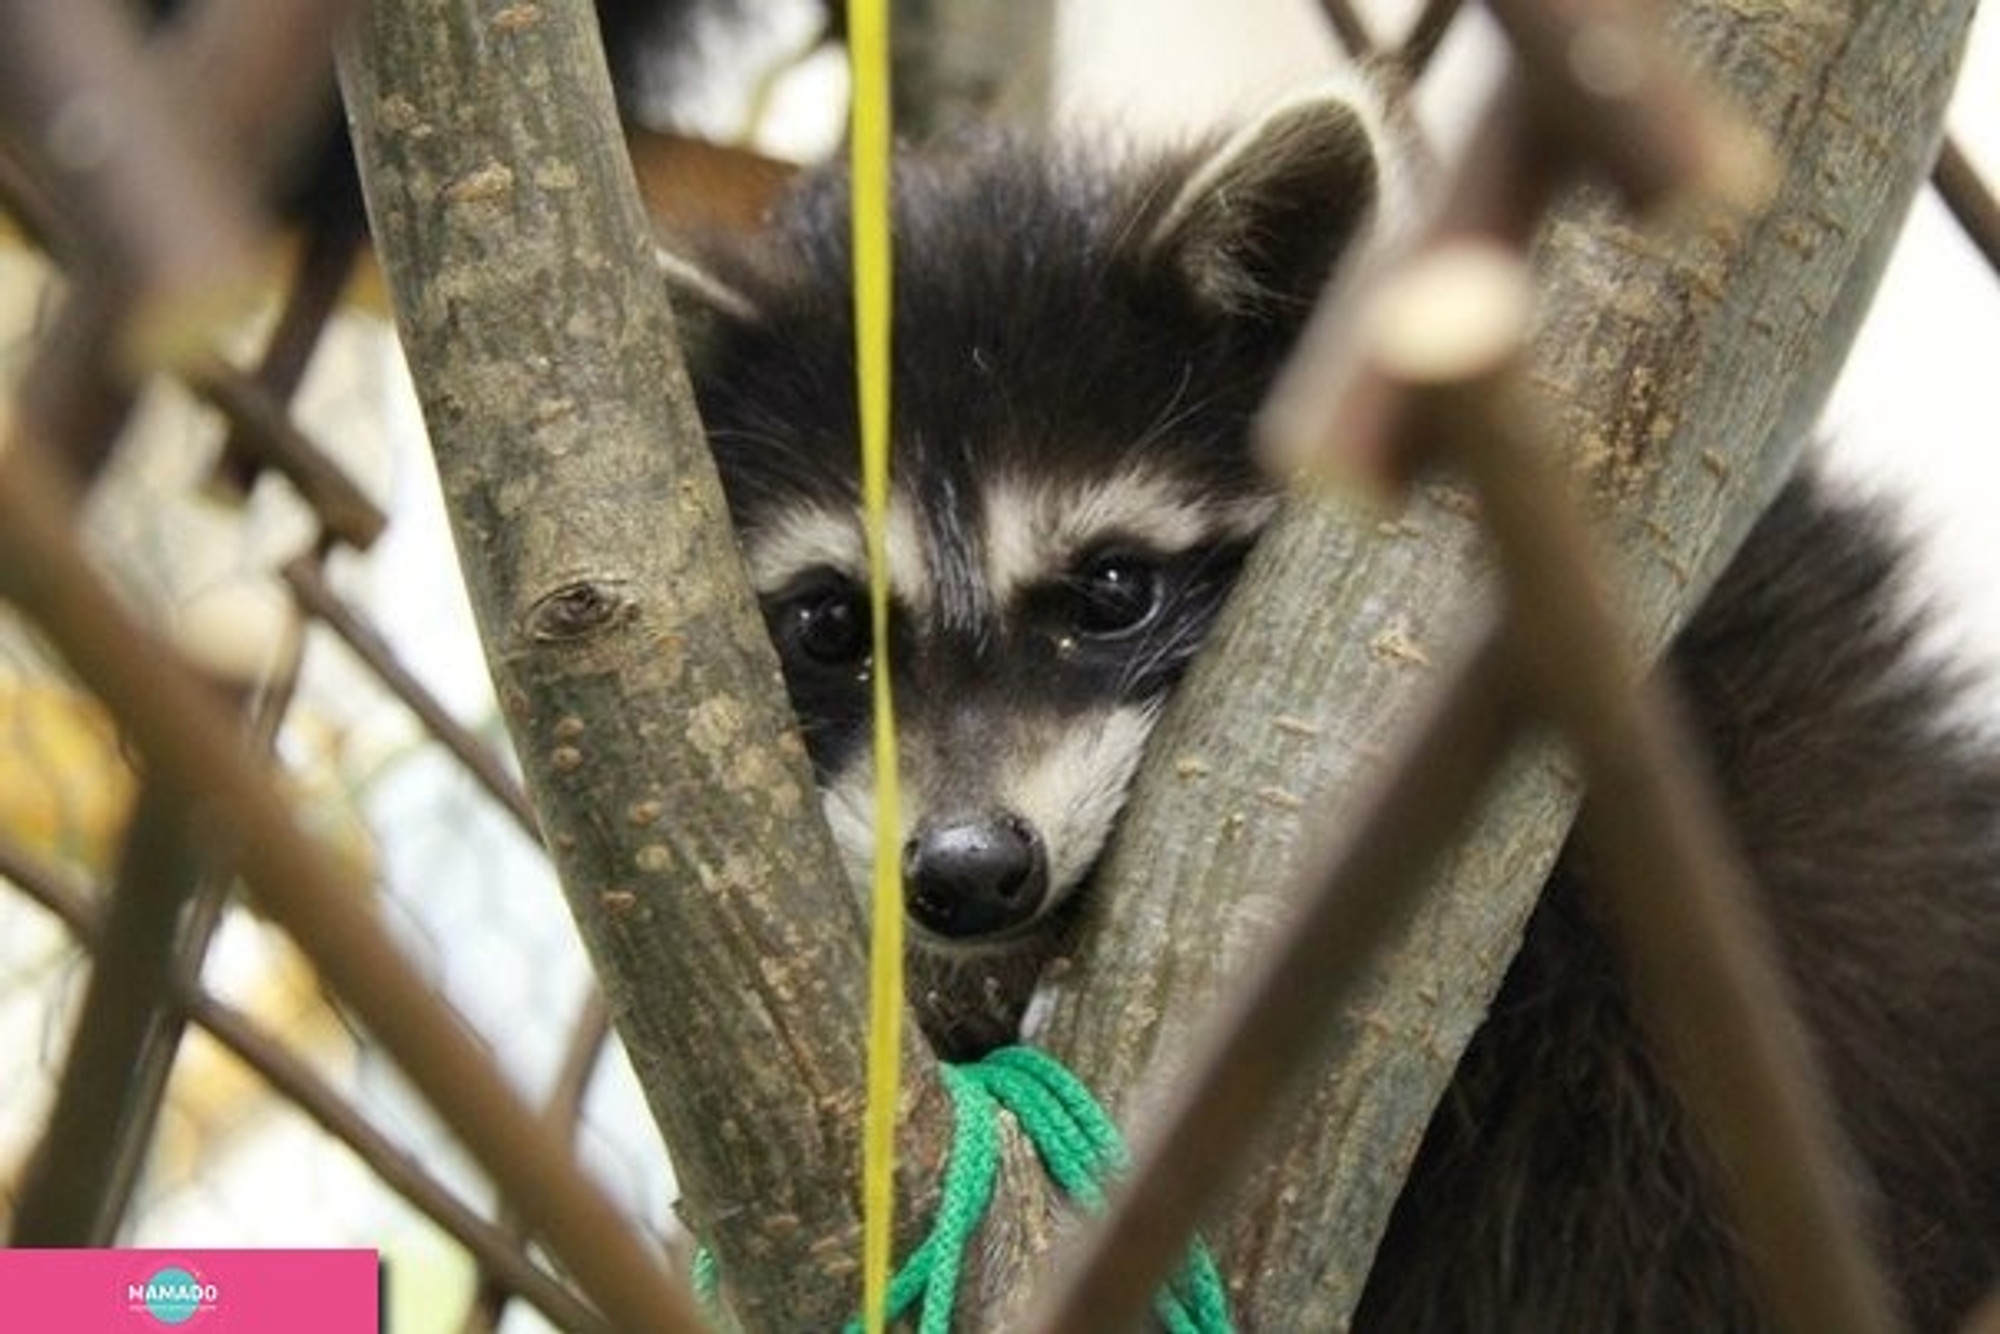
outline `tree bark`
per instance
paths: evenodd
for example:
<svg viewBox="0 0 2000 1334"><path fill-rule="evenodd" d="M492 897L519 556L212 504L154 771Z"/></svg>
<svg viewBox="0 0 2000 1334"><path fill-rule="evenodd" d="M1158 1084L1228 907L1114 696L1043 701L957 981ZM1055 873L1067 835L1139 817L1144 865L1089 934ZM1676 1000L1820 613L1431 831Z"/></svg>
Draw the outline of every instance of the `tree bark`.
<svg viewBox="0 0 2000 1334"><path fill-rule="evenodd" d="M578 0L492 7L463 0L384 0L372 7L340 64L370 209L492 674L560 878L674 1162L690 1224L717 1254L733 1310L747 1329L831 1328L857 1308L865 995L862 914L827 835L769 642L746 585L674 339L672 319L621 140L590 8ZM904 1110L902 1232L926 1215L947 1110L927 1055L912 1035Z"/></svg>
<svg viewBox="0 0 2000 1334"><path fill-rule="evenodd" d="M1537 379L1564 448L1603 502L1635 633L1654 655L1693 607L1789 470L1838 368L1914 192L1930 166L1971 2L1948 0L1888 8L1819 0L1705 0L1677 9L1674 30L1693 58L1768 137L1784 178L1769 203L1740 217L1708 214L1641 231L1583 193L1544 232ZM1044 1037L1136 1129L1171 1094L1194 1034L1293 909L1278 898L1301 848L1356 809L1486 599L1476 522L1451 487L1431 484L1394 518L1340 497L1299 497L1260 547L1214 638L1154 739L1150 763L1098 882L1099 908L1073 960L1047 986L1051 1016ZM1291 1113L1270 1129L1256 1169L1212 1226L1244 1325L1334 1329L1345 1323L1422 1129L1498 982L1576 807L1577 787L1560 755L1536 743L1519 749L1405 929L1382 955Z"/></svg>

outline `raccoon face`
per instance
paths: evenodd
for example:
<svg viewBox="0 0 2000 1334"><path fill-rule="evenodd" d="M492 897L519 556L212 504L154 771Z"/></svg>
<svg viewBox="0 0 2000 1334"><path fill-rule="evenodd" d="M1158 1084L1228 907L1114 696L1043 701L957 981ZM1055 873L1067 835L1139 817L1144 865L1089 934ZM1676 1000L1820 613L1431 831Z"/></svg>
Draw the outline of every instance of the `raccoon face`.
<svg viewBox="0 0 2000 1334"><path fill-rule="evenodd" d="M1120 167L1001 145L898 163L892 489L887 538L892 686L899 733L906 905L920 945L954 954L1021 940L1072 903L1104 848L1165 697L1189 664L1277 497L1250 459L1248 428L1315 294L1376 203L1375 122L1349 102L1321 98L1286 107L1212 154ZM868 882L873 851L870 639L857 474L845 198L838 180L810 181L756 249L704 256L704 272L733 296L683 319L695 387L744 552L821 785L830 823L856 883Z"/></svg>
<svg viewBox="0 0 2000 1334"><path fill-rule="evenodd" d="M1259 492L1217 499L1163 471L1136 471L1058 488L1037 487L1004 475L971 479L953 504L920 506L899 492L890 520L891 658L901 751L903 871L911 923L933 943L996 943L1029 929L1081 884L1105 844L1161 702L1197 648L1272 500ZM859 516L851 508L797 511L746 536L746 554L820 780L833 831L857 883L867 882L873 849L873 776L869 745L872 663Z"/></svg>

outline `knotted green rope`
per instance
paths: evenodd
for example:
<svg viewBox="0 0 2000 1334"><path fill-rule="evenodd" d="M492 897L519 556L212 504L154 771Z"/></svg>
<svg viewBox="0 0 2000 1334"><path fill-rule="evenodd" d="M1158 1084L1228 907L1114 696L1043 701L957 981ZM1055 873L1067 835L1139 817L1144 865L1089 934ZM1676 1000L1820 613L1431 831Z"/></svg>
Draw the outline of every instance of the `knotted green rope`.
<svg viewBox="0 0 2000 1334"><path fill-rule="evenodd" d="M1093 1212L1105 1207L1104 1182L1129 1166L1126 1149L1116 1128L1089 1090L1053 1057L1027 1046L998 1048L975 1063L940 1067L955 1110L954 1134L934 1227L890 1281L887 1306L889 1319L899 1318L920 1302L919 1334L948 1334L965 1250L991 1204L1000 1166L1000 1111L1012 1113L1049 1175L1065 1193ZM1171 1334L1230 1334L1224 1286L1209 1251L1197 1240L1180 1272L1155 1296L1154 1310ZM694 1278L699 1298L712 1309L719 1281L712 1255L704 1248L697 1254ZM858 1318L847 1325L847 1334L862 1329Z"/></svg>

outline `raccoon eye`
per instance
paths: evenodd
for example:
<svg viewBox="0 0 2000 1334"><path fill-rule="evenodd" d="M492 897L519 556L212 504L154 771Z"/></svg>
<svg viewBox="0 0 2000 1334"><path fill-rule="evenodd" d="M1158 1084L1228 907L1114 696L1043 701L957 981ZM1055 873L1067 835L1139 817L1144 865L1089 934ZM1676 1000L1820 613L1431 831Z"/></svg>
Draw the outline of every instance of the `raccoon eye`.
<svg viewBox="0 0 2000 1334"><path fill-rule="evenodd" d="M1161 578L1159 569L1148 559L1131 553L1103 553L1086 559L1064 582L1072 602L1071 613L1076 631L1085 636L1112 637L1132 632L1152 619L1161 602Z"/></svg>
<svg viewBox="0 0 2000 1334"><path fill-rule="evenodd" d="M862 591L843 581L803 591L779 604L774 617L774 634L787 657L796 652L822 666L845 666L864 660L870 651L870 629L867 603Z"/></svg>

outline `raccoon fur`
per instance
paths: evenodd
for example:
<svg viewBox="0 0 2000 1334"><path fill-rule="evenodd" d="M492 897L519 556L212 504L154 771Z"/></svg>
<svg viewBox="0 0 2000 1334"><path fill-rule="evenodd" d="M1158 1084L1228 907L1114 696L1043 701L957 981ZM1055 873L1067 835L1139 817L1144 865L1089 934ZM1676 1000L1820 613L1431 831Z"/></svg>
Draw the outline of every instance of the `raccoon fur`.
<svg viewBox="0 0 2000 1334"><path fill-rule="evenodd" d="M1251 422L1321 283L1368 223L1385 188L1376 123L1347 104L1294 105L1216 151L1129 161L1003 143L899 160L890 567L914 1003L935 1046L959 1058L1013 1038L1031 984L1087 890L1158 711L1197 649L1278 495L1250 458ZM1874 1232L1921 1327L1944 1328L2000 1277L2000 761L1991 745L1951 724L1957 683L1912 651L1918 630L1896 594L1900 554L1878 520L1805 476L1784 492L1673 650L1672 662L1708 744L1848 1135L1859 1150ZM1612 956L1592 919L1588 865L1566 852L1501 993L1431 1126L1359 1309L1361 1329L1742 1329L1763 1327L1739 1243L1716 1208L1712 1166L1635 1028ZM807 180L756 243L706 253L710 300L688 311L690 363L703 416L836 837L858 882L870 859L869 659L858 495L845 193L831 176Z"/></svg>

